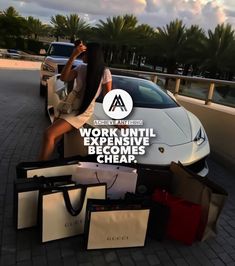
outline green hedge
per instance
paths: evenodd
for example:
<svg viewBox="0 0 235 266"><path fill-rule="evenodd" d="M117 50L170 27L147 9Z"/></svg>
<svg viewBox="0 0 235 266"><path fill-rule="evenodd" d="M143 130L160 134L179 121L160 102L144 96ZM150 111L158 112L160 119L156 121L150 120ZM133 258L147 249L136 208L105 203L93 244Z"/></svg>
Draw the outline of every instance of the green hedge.
<svg viewBox="0 0 235 266"><path fill-rule="evenodd" d="M31 39L15 38L4 38L0 37L0 48L10 49L14 49L19 50L32 54L38 55L40 51L40 49L46 49L48 48L48 44L43 43L43 42Z"/></svg>

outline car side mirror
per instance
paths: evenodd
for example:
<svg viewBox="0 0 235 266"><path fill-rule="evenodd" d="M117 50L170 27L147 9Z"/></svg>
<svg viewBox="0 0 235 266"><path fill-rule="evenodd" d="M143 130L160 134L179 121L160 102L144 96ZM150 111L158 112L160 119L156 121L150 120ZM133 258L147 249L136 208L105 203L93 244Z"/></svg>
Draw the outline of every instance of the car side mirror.
<svg viewBox="0 0 235 266"><path fill-rule="evenodd" d="M40 50L39 54L42 55L46 55L46 50L44 49L40 49Z"/></svg>

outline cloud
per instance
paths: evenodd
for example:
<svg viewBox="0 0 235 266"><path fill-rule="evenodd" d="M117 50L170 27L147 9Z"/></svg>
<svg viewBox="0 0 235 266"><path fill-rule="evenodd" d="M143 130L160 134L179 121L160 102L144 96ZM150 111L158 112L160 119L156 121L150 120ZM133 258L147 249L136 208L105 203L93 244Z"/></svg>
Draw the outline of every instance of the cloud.
<svg viewBox="0 0 235 266"><path fill-rule="evenodd" d="M146 0L146 7L145 12L140 15L141 20L153 26L163 26L167 24L171 21L177 19L181 19L188 26L196 24L200 26L205 29L214 28L217 24L227 22L227 15L223 5L219 1L193 0Z"/></svg>
<svg viewBox="0 0 235 266"><path fill-rule="evenodd" d="M65 0L49 0L51 1L45 0L15 0L16 2L35 3L39 6L46 8L52 9L69 13L77 13L75 12L84 13L106 15L117 15L125 13L132 13L136 14L140 13L144 10L146 5L145 0L111 0L113 1L107 0L81 0L77 1L71 0L63 1Z"/></svg>
<svg viewBox="0 0 235 266"><path fill-rule="evenodd" d="M80 1L72 0L1 0L1 7L4 9L11 5L15 7L19 13L25 16L31 15L39 18L44 21L49 22L51 16L58 14L64 14L77 13L91 23L94 24L98 23L99 19L105 20L107 17L117 15L132 14L136 15L140 23L146 23L154 27L160 26L164 26L174 19L181 19L188 26L195 24L199 25L205 30L214 28L218 23L229 22L235 27L235 0L78 0Z"/></svg>

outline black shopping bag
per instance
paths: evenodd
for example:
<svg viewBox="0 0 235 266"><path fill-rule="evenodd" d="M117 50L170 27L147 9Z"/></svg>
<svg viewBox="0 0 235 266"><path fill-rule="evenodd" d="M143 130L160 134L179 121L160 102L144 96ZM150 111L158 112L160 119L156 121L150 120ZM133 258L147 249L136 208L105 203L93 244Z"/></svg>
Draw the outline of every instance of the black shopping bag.
<svg viewBox="0 0 235 266"><path fill-rule="evenodd" d="M36 175L39 176L43 176L47 177L51 176L73 174L75 170L78 165L79 160L75 158L77 157L70 157L72 158L63 159L59 159L44 161L27 162L23 162L19 163L16 167L16 172L17 178L28 178L32 177Z"/></svg>
<svg viewBox="0 0 235 266"><path fill-rule="evenodd" d="M150 208L150 212L148 226L148 236L153 239L160 241L164 240L166 237L167 230L167 226L170 214L170 208L164 204L162 204L158 202L152 200L152 196L138 194L130 193L126 193L125 198L128 202L139 203L143 206L148 207Z"/></svg>
<svg viewBox="0 0 235 266"><path fill-rule="evenodd" d="M157 188L162 189L169 191L171 190L172 174L170 170L168 169L164 169L144 168L145 167L138 169L138 174L137 187L136 192L140 194L148 195L152 195L153 193Z"/></svg>

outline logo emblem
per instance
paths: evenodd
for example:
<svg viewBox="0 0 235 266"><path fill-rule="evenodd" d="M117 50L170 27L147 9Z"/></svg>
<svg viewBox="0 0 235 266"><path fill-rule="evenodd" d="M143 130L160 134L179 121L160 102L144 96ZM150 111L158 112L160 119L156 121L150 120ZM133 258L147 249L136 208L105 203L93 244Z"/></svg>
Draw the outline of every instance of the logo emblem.
<svg viewBox="0 0 235 266"><path fill-rule="evenodd" d="M127 111L126 107L120 95L116 95L109 109L109 113L111 111L115 111L116 106L117 107L120 107L122 111Z"/></svg>
<svg viewBox="0 0 235 266"><path fill-rule="evenodd" d="M162 153L164 153L164 148L163 147L159 147L158 150Z"/></svg>
<svg viewBox="0 0 235 266"><path fill-rule="evenodd" d="M115 119L122 119L128 116L131 112L133 108L133 102L131 97L130 94L123 90L119 89L115 89L106 94L103 101L103 109L104 111L110 118Z"/></svg>

